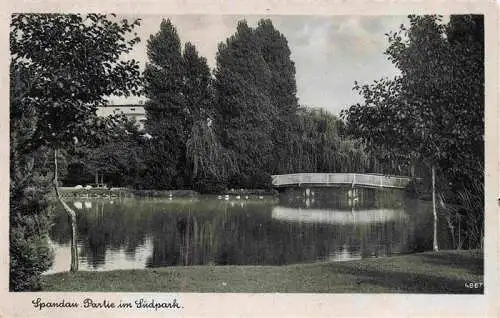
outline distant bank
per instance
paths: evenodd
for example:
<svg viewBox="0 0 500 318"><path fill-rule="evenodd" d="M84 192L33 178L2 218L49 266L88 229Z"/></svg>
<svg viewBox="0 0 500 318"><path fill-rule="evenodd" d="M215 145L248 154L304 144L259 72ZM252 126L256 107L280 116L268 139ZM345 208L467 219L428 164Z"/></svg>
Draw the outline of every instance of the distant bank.
<svg viewBox="0 0 500 318"><path fill-rule="evenodd" d="M61 196L68 198L95 198L118 197L161 197L165 198L172 197L184 198L189 197L195 197L200 195L200 193L196 191L187 189L167 190L141 190L122 187L120 188L94 188L60 187ZM278 195L277 191L273 190L257 189L232 189L216 194L223 195L238 195L242 196L255 195L263 196Z"/></svg>

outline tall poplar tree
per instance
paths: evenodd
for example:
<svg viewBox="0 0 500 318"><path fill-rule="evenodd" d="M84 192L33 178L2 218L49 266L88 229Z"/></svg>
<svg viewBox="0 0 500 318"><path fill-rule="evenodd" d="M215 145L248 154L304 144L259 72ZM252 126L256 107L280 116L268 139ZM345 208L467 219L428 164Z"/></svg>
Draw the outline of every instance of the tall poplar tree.
<svg viewBox="0 0 500 318"><path fill-rule="evenodd" d="M145 105L147 120L145 129L152 137L149 143L148 154L149 177L154 187L161 189L183 187L184 179L182 162L185 154L186 130L186 101L183 90L184 86L183 82L184 66L181 48L181 42L177 32L170 20L162 20L159 32L151 36L147 43L147 53L149 60L144 71L145 85L145 92L148 99Z"/></svg>
<svg viewBox="0 0 500 318"><path fill-rule="evenodd" d="M284 35L275 28L270 19L261 19L258 23L255 33L260 43L260 48L262 56L268 67L271 73L271 80L270 85L266 87L269 93L272 98L272 102L277 106L281 114L287 114L296 112L298 108L298 104L296 95L297 91L295 75L296 74L295 65L291 58L291 53L287 40Z"/></svg>
<svg viewBox="0 0 500 318"><path fill-rule="evenodd" d="M195 46L191 43L187 42L184 47L183 56L182 55L184 68L183 81L183 96L185 97L186 107L186 117L187 127L191 127L194 122L201 121L207 122L208 119L213 117L213 103L214 93L212 87L212 80L209 66L208 66L206 58L199 56Z"/></svg>
<svg viewBox="0 0 500 318"><path fill-rule="evenodd" d="M258 23L255 33L260 43L261 53L271 73L271 79L269 84L266 88L267 93L276 111L275 117L271 119L273 122L273 128L272 139L274 144L274 148L271 169L270 173L282 173L293 172L295 167L289 165L290 161L288 160L297 150L290 141L293 137L293 127L296 123L297 117L298 103L296 95L297 91L295 75L296 72L294 63L291 59L291 53L285 36L276 29L270 19L262 19Z"/></svg>
<svg viewBox="0 0 500 318"><path fill-rule="evenodd" d="M272 119L276 117L277 111L267 91L272 79L272 74L261 52L261 44L254 31L247 25L246 21L239 21L237 28L237 32L220 45L216 58L215 83L217 112L215 120L216 128L223 146L237 153L237 162L241 172L232 179L232 186L249 187L262 187L270 182L269 173L273 154L274 146L271 136L273 132L273 124Z"/></svg>

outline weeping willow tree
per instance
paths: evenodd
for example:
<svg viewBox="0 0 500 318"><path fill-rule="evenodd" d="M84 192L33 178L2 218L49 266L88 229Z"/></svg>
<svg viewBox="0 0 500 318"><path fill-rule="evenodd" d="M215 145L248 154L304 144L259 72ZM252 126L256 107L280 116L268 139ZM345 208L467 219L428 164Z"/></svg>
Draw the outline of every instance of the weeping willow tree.
<svg viewBox="0 0 500 318"><path fill-rule="evenodd" d="M322 109L304 107L298 110L296 118L296 130L291 134L289 146L292 150L293 156L289 158L288 165L289 172L364 172L368 166L369 162L364 146L360 140L344 137L341 133L342 122L337 117Z"/></svg>
<svg viewBox="0 0 500 318"><path fill-rule="evenodd" d="M194 123L192 127L190 137L186 144L186 157L193 186L198 190L205 192L212 192L220 190L226 185L229 177L238 172L238 168L234 153L224 148L219 141L217 136L208 121L201 120Z"/></svg>
<svg viewBox="0 0 500 318"><path fill-rule="evenodd" d="M339 141L337 155L331 156L335 158L336 172L365 172L369 164L369 157L365 149L364 144L360 140L349 138L341 138Z"/></svg>

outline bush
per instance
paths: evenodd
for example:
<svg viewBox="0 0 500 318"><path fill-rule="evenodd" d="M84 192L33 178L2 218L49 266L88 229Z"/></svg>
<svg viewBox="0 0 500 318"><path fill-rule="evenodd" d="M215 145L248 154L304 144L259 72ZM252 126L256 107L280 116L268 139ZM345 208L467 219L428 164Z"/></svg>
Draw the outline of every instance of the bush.
<svg viewBox="0 0 500 318"><path fill-rule="evenodd" d="M406 187L405 190L406 193L409 197L424 200L432 200L432 189L430 185L416 178L412 178Z"/></svg>
<svg viewBox="0 0 500 318"><path fill-rule="evenodd" d="M37 183L39 187L27 186L11 180L10 195L10 276L9 287L10 291L34 291L40 289L40 279L43 272L49 269L52 264L52 253L48 244L48 232L50 225L49 215L50 207L45 190L41 183Z"/></svg>
<svg viewBox="0 0 500 318"><path fill-rule="evenodd" d="M255 170L250 172L238 174L232 177L229 183L229 187L232 188L258 189L265 189L269 190L272 189L272 179L270 174L264 171L260 170Z"/></svg>
<svg viewBox="0 0 500 318"><path fill-rule="evenodd" d="M198 178L193 181L193 189L201 193L208 194L213 194L222 193L226 191L227 185L225 181L222 181L215 178L211 178L207 177L208 178Z"/></svg>

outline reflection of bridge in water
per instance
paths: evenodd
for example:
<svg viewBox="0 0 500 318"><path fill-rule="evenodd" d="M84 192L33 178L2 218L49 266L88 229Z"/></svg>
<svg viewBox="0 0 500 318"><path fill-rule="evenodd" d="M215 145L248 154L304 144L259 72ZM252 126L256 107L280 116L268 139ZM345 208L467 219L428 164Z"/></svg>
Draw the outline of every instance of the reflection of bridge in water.
<svg viewBox="0 0 500 318"><path fill-rule="evenodd" d="M398 188L402 189L407 186L411 179L410 177L402 176L388 176L380 174L341 173L300 173L296 174L272 175L272 183L274 187L282 188L283 187L326 187L344 185L384 188Z"/></svg>
<svg viewBox="0 0 500 318"><path fill-rule="evenodd" d="M376 209L353 210L351 211L345 210L323 209L305 209L280 206L275 206L272 211L272 218L279 220L299 222L310 223L333 224L365 224L378 223L396 220L403 220L407 217L403 208L395 209L382 208Z"/></svg>

